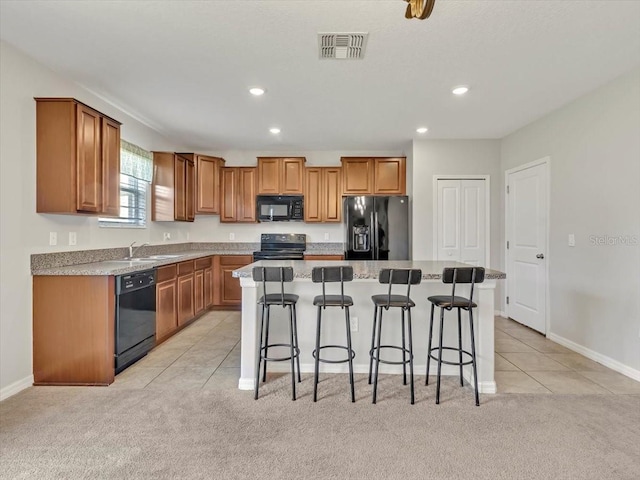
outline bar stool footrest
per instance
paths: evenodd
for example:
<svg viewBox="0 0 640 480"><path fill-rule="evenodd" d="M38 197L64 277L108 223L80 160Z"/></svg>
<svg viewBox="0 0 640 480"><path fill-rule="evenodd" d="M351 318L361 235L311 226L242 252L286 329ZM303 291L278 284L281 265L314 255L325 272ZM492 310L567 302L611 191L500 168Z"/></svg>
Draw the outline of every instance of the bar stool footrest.
<svg viewBox="0 0 640 480"><path fill-rule="evenodd" d="M407 359L405 361L399 360L401 361L394 361L379 359L376 354L377 347L369 351L370 356L373 360L377 360L381 363L396 365L408 364L413 358L413 356L409 350L410 349L403 348L399 346L391 345L380 345L380 349L386 348L390 349L394 349L402 351L408 355Z"/></svg>
<svg viewBox="0 0 640 480"><path fill-rule="evenodd" d="M336 348L345 350L350 353L350 358L339 360L330 360L326 359L318 358L318 361L324 363L332 363L336 364L341 363L346 363L350 360L353 360L355 357L355 351L346 346L338 345L325 345L318 348L321 350L327 348ZM315 360L316 356L316 352L315 348L312 352L312 356Z"/></svg>
<svg viewBox="0 0 640 480"><path fill-rule="evenodd" d="M457 352L461 352L463 354L468 356L471 360L463 362L459 362L451 361L441 360L441 363L444 364L458 366L470 365L473 364L473 357L471 353L465 350L461 350L457 348L451 347L442 347L442 350L449 350ZM429 357L435 361L439 361L439 358L431 353L432 352L441 350L439 347L433 347L430 352Z"/></svg>
<svg viewBox="0 0 640 480"><path fill-rule="evenodd" d="M270 344L264 347L261 347L261 359L267 361L284 361L291 360L291 356L283 357L266 357L263 352L268 348L277 347L282 347L291 348L291 344ZM294 347L294 358L297 358L299 356L300 352L299 348Z"/></svg>

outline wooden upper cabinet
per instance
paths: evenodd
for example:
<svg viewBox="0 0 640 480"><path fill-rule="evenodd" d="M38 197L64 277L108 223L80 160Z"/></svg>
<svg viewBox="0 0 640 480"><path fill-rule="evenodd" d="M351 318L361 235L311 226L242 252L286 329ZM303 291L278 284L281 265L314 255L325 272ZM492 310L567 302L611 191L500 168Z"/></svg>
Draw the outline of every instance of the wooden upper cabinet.
<svg viewBox="0 0 640 480"><path fill-rule="evenodd" d="M170 152L153 152L154 171L152 185L152 221L193 221L195 214L195 167L193 159L187 154L177 154Z"/></svg>
<svg viewBox="0 0 640 480"><path fill-rule="evenodd" d="M196 196L196 213L201 214L220 214L220 195L221 185L220 170L224 165L225 160L221 158L201 155L195 155L197 193Z"/></svg>
<svg viewBox="0 0 640 480"><path fill-rule="evenodd" d="M377 158L374 162L374 194L389 195L404 195L406 192L406 160L403 156L398 158Z"/></svg>
<svg viewBox="0 0 640 480"><path fill-rule="evenodd" d="M306 160L304 157L281 158L279 157L258 157L258 194L277 195L299 195L303 194L304 184L304 164Z"/></svg>
<svg viewBox="0 0 640 480"><path fill-rule="evenodd" d="M254 167L225 167L221 169L221 211L220 222L241 222L250 223L256 221L256 205L255 201L257 182L257 169Z"/></svg>
<svg viewBox="0 0 640 480"><path fill-rule="evenodd" d="M373 172L374 170L373 159L369 158L358 158L352 157L348 158L344 157L341 159L342 165L342 174L343 193L346 195L369 195L373 193Z"/></svg>
<svg viewBox="0 0 640 480"><path fill-rule="evenodd" d="M376 158L342 157L343 175L343 195L406 195L406 157L382 157Z"/></svg>
<svg viewBox="0 0 640 480"><path fill-rule="evenodd" d="M37 202L37 213L65 213L70 214L83 213L105 215L119 215L120 133L120 123L71 98L36 98Z"/></svg>
<svg viewBox="0 0 640 480"><path fill-rule="evenodd" d="M342 196L342 171L340 167L306 167L305 192L305 222L341 222Z"/></svg>

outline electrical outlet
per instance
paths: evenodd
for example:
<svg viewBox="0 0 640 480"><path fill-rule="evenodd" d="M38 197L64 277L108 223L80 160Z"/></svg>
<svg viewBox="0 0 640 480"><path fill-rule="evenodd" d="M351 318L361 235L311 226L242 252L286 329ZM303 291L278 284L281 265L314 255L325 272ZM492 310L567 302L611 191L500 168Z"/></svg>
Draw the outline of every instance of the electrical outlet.
<svg viewBox="0 0 640 480"><path fill-rule="evenodd" d="M68 245L73 246L77 244L77 236L76 232L69 232Z"/></svg>
<svg viewBox="0 0 640 480"><path fill-rule="evenodd" d="M235 240L235 233L229 233L229 240Z"/></svg>
<svg viewBox="0 0 640 480"><path fill-rule="evenodd" d="M49 244L50 246L54 246L57 245L57 232L50 232L49 237Z"/></svg>
<svg viewBox="0 0 640 480"><path fill-rule="evenodd" d="M350 317L350 328L352 332L357 332L358 330L358 317Z"/></svg>
<svg viewBox="0 0 640 480"><path fill-rule="evenodd" d="M568 237L568 246L573 247L575 247L575 235L573 234L569 234Z"/></svg>
<svg viewBox="0 0 640 480"><path fill-rule="evenodd" d="M163 236L164 241L170 240L171 238L171 234L169 232L165 232L164 231Z"/></svg>
<svg viewBox="0 0 640 480"><path fill-rule="evenodd" d="M328 233L324 233L324 240L326 241L330 240L330 234Z"/></svg>

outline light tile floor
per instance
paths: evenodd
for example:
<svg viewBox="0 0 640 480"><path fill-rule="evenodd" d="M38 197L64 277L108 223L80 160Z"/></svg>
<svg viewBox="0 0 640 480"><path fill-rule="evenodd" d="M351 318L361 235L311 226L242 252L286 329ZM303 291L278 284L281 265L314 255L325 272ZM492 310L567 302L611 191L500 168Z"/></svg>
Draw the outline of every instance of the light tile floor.
<svg viewBox="0 0 640 480"><path fill-rule="evenodd" d="M117 376L110 388L185 389L225 389L236 388L240 372L240 311L214 311L207 314L156 348L141 360ZM640 382L635 381L547 339L540 334L511 320L501 317L495 317L495 375L499 393L618 394L640 394Z"/></svg>

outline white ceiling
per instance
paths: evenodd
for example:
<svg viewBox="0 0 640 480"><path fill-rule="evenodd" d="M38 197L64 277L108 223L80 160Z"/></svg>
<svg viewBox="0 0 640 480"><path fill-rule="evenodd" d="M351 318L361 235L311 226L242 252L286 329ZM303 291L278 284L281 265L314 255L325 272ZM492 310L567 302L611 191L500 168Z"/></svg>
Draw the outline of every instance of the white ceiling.
<svg viewBox="0 0 640 480"><path fill-rule="evenodd" d="M640 1L437 0L430 20L405 20L403 0L253 1L1 1L0 37L44 64L102 96L181 144L202 151L234 149L251 150L398 150L415 138L500 138L640 64ZM317 32L369 32L365 59L350 61L318 59ZM468 83L472 90L464 97L453 97L451 86ZM247 94L248 87L256 84L268 89L260 99ZM283 129L277 138L267 131L274 125ZM418 126L429 126L426 136L414 132ZM55 91L37 94L56 96Z"/></svg>

